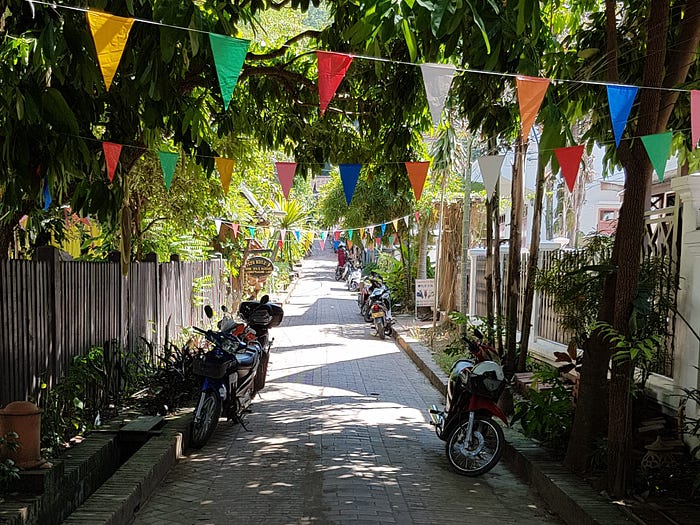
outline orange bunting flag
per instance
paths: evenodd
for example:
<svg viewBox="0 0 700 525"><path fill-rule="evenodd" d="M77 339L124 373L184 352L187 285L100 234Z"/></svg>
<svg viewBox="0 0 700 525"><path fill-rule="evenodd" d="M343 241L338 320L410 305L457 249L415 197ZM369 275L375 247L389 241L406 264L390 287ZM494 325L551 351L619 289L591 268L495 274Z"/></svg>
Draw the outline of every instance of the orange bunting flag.
<svg viewBox="0 0 700 525"><path fill-rule="evenodd" d="M295 162L277 162L275 165L279 182L281 186L285 198L288 199L291 188L293 184L293 181L297 165Z"/></svg>
<svg viewBox="0 0 700 525"><path fill-rule="evenodd" d="M96 11L89 10L86 14L96 49L98 60L108 92L109 90L123 53L132 26L135 20L131 18L124 18Z"/></svg>
<svg viewBox="0 0 700 525"><path fill-rule="evenodd" d="M584 149L584 145L578 145L573 147L559 148L555 149L555 154L560 165L562 173L562 175L566 181L569 192L573 192L574 185L579 171L580 164Z"/></svg>
<svg viewBox="0 0 700 525"><path fill-rule="evenodd" d="M353 245L353 244L352 240L348 240L347 245L348 249L352 249Z"/></svg>
<svg viewBox="0 0 700 525"><path fill-rule="evenodd" d="M522 128L523 142L527 142L531 128L539 111L541 105L550 82L550 79L522 76L517 75L516 81Z"/></svg>
<svg viewBox="0 0 700 525"><path fill-rule="evenodd" d="M219 157L215 157L215 163L220 175L220 179L224 194L228 194L231 179L233 170L235 165L235 161L231 159L223 158Z"/></svg>
<svg viewBox="0 0 700 525"><path fill-rule="evenodd" d="M420 199L427 175L430 164L429 162L405 162L406 167L411 185L413 189L416 201Z"/></svg>
<svg viewBox="0 0 700 525"><path fill-rule="evenodd" d="M342 81L353 60L353 56L344 54L331 52L317 51L318 71L318 86L320 101L320 110L321 116L323 116L339 85Z"/></svg>
<svg viewBox="0 0 700 525"><path fill-rule="evenodd" d="M114 181L113 180L116 168L120 155L122 149L122 145L110 142L102 142L103 151L107 168L107 172L110 183Z"/></svg>

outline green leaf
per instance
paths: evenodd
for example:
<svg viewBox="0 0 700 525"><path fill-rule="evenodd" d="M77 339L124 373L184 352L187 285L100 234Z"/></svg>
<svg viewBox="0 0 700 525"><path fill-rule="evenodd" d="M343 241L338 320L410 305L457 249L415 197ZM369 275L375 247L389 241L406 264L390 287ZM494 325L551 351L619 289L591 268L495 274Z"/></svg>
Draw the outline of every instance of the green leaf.
<svg viewBox="0 0 700 525"><path fill-rule="evenodd" d="M408 20L404 18L401 24L402 31L405 39L411 61L415 61L417 56L417 45L416 41L415 36L411 30Z"/></svg>
<svg viewBox="0 0 700 525"><path fill-rule="evenodd" d="M487 54L491 54L491 48L490 43L483 20L471 2L467 0L467 2L472 12L474 21L479 28L483 37L486 48Z"/></svg>
<svg viewBox="0 0 700 525"><path fill-rule="evenodd" d="M44 93L42 97L42 109L49 113L55 120L56 122L61 124L65 127L72 133L77 134L79 129L78 123L72 110L68 105L60 91L54 88L48 88Z"/></svg>

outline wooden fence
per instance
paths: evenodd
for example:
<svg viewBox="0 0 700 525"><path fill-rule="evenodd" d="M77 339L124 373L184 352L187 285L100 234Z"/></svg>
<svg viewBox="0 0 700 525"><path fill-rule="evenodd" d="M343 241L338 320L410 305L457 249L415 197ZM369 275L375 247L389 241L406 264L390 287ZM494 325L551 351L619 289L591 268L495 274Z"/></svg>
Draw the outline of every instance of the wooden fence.
<svg viewBox="0 0 700 525"><path fill-rule="evenodd" d="M8 260L0 261L0 406L36 395L40 384L44 382L51 386L64 375L73 357L106 342L117 341L125 349L133 349L143 343L142 337L160 346L164 341L167 327L171 338L179 333L182 328L204 323L203 305L209 303L216 310L222 304L231 304L222 260L198 262L133 262L128 276L122 277L119 262L79 262L62 260L57 250L49 248L36 261Z"/></svg>

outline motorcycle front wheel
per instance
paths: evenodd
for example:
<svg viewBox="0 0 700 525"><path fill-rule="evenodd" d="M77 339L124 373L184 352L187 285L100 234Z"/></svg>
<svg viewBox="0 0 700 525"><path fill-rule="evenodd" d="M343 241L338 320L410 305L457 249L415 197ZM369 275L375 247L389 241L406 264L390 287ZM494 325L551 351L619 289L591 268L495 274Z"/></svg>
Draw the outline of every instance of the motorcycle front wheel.
<svg viewBox="0 0 700 525"><path fill-rule="evenodd" d="M203 398L200 400L201 408L198 418L195 412L195 418L192 423L190 445L193 448L201 448L209 439L213 433L218 423L221 412L221 400L216 392L210 390L202 394Z"/></svg>
<svg viewBox="0 0 700 525"><path fill-rule="evenodd" d="M377 334L380 338L380 339L384 340L386 335L385 332L385 318L383 317L378 317L374 319L374 323Z"/></svg>
<svg viewBox="0 0 700 525"><path fill-rule="evenodd" d="M475 416L471 439L467 444L466 437L468 421L455 427L453 431L446 437L445 451L451 470L462 475L472 477L480 476L493 468L501 458L504 447L504 435L501 426L490 418L482 416Z"/></svg>

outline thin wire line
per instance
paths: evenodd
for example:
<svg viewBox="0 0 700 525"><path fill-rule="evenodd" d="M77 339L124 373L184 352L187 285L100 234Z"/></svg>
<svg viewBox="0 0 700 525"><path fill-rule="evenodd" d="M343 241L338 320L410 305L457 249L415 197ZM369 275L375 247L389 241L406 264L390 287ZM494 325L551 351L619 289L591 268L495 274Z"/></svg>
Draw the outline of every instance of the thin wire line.
<svg viewBox="0 0 700 525"><path fill-rule="evenodd" d="M586 85L636 87L640 89L650 89L663 91L680 92L690 92L691 90L686 89L625 84L600 81L564 79L557 78L537 77L540 78L547 78L552 84L561 83L570 83ZM464 73L470 73L512 78L525 76L517 73L506 73L467 68L459 68L445 64L440 64L426 63L426 65L434 65L454 68L455 72ZM117 16L99 11L94 11L87 8L83 8L61 4L57 4L38 0L24 0L29 3L49 6L53 8L60 8L82 12L92 12L108 16ZM413 66L419 66L420 64L410 62L394 60L385 58L351 53L338 53L356 58L386 63ZM132 18L133 20L147 24L166 27L186 31L191 31L204 34L208 34L211 32L191 28L187 28L139 18ZM291 48L294 46L288 45L282 45L281 48Z"/></svg>

